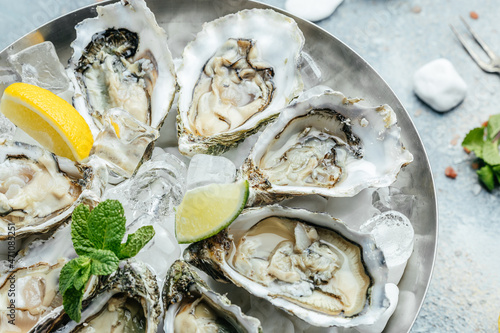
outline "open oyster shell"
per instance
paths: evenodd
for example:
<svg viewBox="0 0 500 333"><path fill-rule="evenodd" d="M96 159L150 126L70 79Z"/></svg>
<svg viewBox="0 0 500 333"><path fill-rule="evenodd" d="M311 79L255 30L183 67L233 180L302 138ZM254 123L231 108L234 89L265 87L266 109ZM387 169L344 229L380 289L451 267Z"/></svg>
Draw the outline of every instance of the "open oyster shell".
<svg viewBox="0 0 500 333"><path fill-rule="evenodd" d="M349 229L346 225L326 214L314 213L305 210L285 208L275 205L270 206L247 209L236 219L226 231L206 240L190 245L183 254L185 260L203 270L216 279L223 282L230 281L258 297L264 298L276 306L316 326L337 326L348 327L374 324L387 308L389 303L385 294L385 287L387 280L387 267L382 253L375 245L370 235L359 233Z"/></svg>
<svg viewBox="0 0 500 333"><path fill-rule="evenodd" d="M10 260L0 261L0 304L6 305L0 308L0 332L5 333L27 333L40 320L62 305L62 296L59 292L59 275L62 268L68 261L76 257L71 238L71 224L64 224L52 236L45 240L35 240L18 254L14 263ZM88 283L84 298L91 297L97 290L97 279L93 278ZM15 321L15 325L10 324Z"/></svg>
<svg viewBox="0 0 500 333"><path fill-rule="evenodd" d="M126 327L128 332L137 332L153 333L157 331L161 308L159 302L159 291L155 276L144 264L128 260L118 270L110 276L100 277L95 295L83 300L82 317L80 324L73 321L65 314L62 306L58 307L40 321L30 332L44 333L53 332L111 332L115 329Z"/></svg>
<svg viewBox="0 0 500 333"><path fill-rule="evenodd" d="M65 158L59 157L40 147L19 142L3 141L0 144L0 240L6 240L10 235L19 240L30 235L46 233L53 230L70 217L74 208L79 204L83 202L91 203L99 199L107 183L107 169L99 160L91 159L86 163L73 162Z"/></svg>
<svg viewBox="0 0 500 333"><path fill-rule="evenodd" d="M171 54L167 45L167 34L156 22L154 15L143 0L123 0L119 3L97 7L97 17L84 20L75 27L77 38L72 42L73 53L68 70L68 74L75 87L74 106L87 121L95 137L102 126L101 118L108 109L118 107L125 110L141 122L156 129L160 128L171 106L175 92L175 72Z"/></svg>
<svg viewBox="0 0 500 333"><path fill-rule="evenodd" d="M276 117L280 109L289 104L303 88L302 80L297 66L304 40L302 33L293 19L268 9L251 9L228 15L205 24L194 40L185 47L183 54L183 61L177 75L180 88L178 104L178 123L179 149L183 154L191 156L198 153L220 154L257 131L259 127Z"/></svg>
<svg viewBox="0 0 500 333"><path fill-rule="evenodd" d="M242 176L249 181L252 191L251 200L255 203L271 203L291 195L317 194L334 197L352 197L367 187L383 187L391 185L395 180L401 168L413 160L413 156L404 147L401 141L395 113L388 105L369 107L362 105L359 99L349 99L341 93L319 85L304 93L297 102L284 109L276 121L268 126L259 137L241 170Z"/></svg>
<svg viewBox="0 0 500 333"><path fill-rule="evenodd" d="M262 332L259 320L243 314L237 305L232 305L228 298L219 294L210 289L207 285L190 265L180 260L178 260L171 266L167 275L167 279L163 291L163 300L165 317L164 326L164 332L169 333L180 332L189 328L199 328L200 330L212 328L216 331L258 332Z"/></svg>

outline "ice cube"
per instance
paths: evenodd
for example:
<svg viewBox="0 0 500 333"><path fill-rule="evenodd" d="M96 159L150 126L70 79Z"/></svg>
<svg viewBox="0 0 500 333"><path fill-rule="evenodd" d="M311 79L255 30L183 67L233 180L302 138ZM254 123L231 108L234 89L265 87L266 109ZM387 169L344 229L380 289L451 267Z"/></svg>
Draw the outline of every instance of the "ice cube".
<svg viewBox="0 0 500 333"><path fill-rule="evenodd" d="M303 51L301 54L301 63L300 68L305 87L312 87L316 86L321 83L322 79L322 73L320 68L309 54Z"/></svg>
<svg viewBox="0 0 500 333"><path fill-rule="evenodd" d="M106 163L112 174L117 176L118 180L122 180L121 177L128 178L132 176L148 149L148 147L159 135L158 130L144 124L137 120L127 112L119 108L115 108L107 110L103 117L104 126L97 135L91 153L103 159Z"/></svg>
<svg viewBox="0 0 500 333"><path fill-rule="evenodd" d="M131 180L130 190L132 191L137 199L132 206L135 209L155 216L159 215L164 216L174 213L174 207L180 204L186 189L186 173L187 167L183 162L171 154L163 153L155 156L149 161L145 162L139 169L137 173Z"/></svg>
<svg viewBox="0 0 500 333"><path fill-rule="evenodd" d="M134 176L111 188L105 192L104 198L120 200L126 207L126 215L135 219L139 216L145 214L166 216L174 213L174 207L181 203L185 190L186 165L176 157L170 154L164 153L156 153L152 159L142 164Z"/></svg>
<svg viewBox="0 0 500 333"><path fill-rule="evenodd" d="M196 154L191 160L187 174L187 189L189 190L197 187L214 183L230 183L234 182L236 175L236 168L232 161L224 157L201 154Z"/></svg>
<svg viewBox="0 0 500 333"><path fill-rule="evenodd" d="M8 61L21 77L22 81L49 90L63 98L70 103L72 103L73 89L67 76L64 67L60 62L54 46L51 42L45 42L34 45L8 57Z"/></svg>
<svg viewBox="0 0 500 333"><path fill-rule="evenodd" d="M374 192L373 199L373 206L377 209L383 212L391 210L396 210L407 216L411 216L413 211L413 207L415 202L415 195L404 194L400 189L393 187L387 187L378 189Z"/></svg>
<svg viewBox="0 0 500 333"><path fill-rule="evenodd" d="M359 228L364 223L369 219L381 212L372 205L374 189L365 189L353 197L341 198L343 197L333 198L329 198L327 203L326 212L327 212L334 217L343 221L351 228L355 230ZM364 207L363 209L359 209L359 207Z"/></svg>
<svg viewBox="0 0 500 333"><path fill-rule="evenodd" d="M414 239L414 230L408 218L399 212L395 211L388 211L376 216L375 216L362 225L360 229L361 232L371 233L377 246L381 249L385 257L389 271L388 282L397 284L402 276L407 262L413 251Z"/></svg>
<svg viewBox="0 0 500 333"><path fill-rule="evenodd" d="M16 126L7 118L2 114L0 112L0 140L5 139L12 140L16 130Z"/></svg>
<svg viewBox="0 0 500 333"><path fill-rule="evenodd" d="M325 212L326 210L328 200L324 197L319 195L309 195L301 197L294 197L290 199L284 201L282 204L286 206L297 208L305 209L314 212Z"/></svg>
<svg viewBox="0 0 500 333"><path fill-rule="evenodd" d="M187 168L185 164L173 155L164 152L160 149L156 149L152 159L142 164L135 175L116 186L109 188L105 193L102 199L112 199L119 200L124 207L125 212L127 233L132 233L139 228L146 225L152 225L155 229L155 236L148 244L135 258L144 262L153 269L161 283L164 278L169 267L180 255L180 248L174 236L174 207L179 204L185 191L185 177Z"/></svg>
<svg viewBox="0 0 500 333"><path fill-rule="evenodd" d="M9 85L15 82L18 82L19 80L20 79L15 71L9 67L0 67L0 87L4 89Z"/></svg>
<svg viewBox="0 0 500 333"><path fill-rule="evenodd" d="M157 277L160 286L162 286L168 270L175 260L178 259L181 253L180 247L172 233L168 232L164 225L168 224L164 219L168 219L168 217L158 216L153 216L148 214L144 214L135 219L132 224L127 227L127 233L132 233L141 227L147 225L153 225L155 232L155 236L150 241L134 258L147 264L153 271Z"/></svg>

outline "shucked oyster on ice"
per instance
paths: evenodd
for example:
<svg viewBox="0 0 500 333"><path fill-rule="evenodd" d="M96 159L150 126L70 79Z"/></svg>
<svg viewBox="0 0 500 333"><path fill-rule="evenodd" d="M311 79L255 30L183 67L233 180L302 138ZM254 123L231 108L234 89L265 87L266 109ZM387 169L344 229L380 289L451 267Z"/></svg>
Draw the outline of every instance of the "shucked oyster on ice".
<svg viewBox="0 0 500 333"><path fill-rule="evenodd" d="M352 197L367 187L386 187L394 182L401 168L413 160L413 156L403 146L400 139L400 129L397 125L395 112L387 105L372 107L363 106L358 99L348 99L343 94L318 86L303 94L298 102L284 109L276 121L267 127L259 137L242 168L242 173L252 186L254 203L269 202L291 195L317 194L335 197Z"/></svg>
<svg viewBox="0 0 500 333"><path fill-rule="evenodd" d="M211 238L191 245L184 254L185 260L203 270L213 277L223 282L228 280L245 289L255 296L266 299L274 305L316 326L339 326L348 327L374 324L389 305L385 293L385 285L387 281L387 268L382 252L377 248L369 234L362 234L349 229L342 223L326 214L314 213L305 210L285 208L276 205L245 210L226 231Z"/></svg>
<svg viewBox="0 0 500 333"><path fill-rule="evenodd" d="M244 315L239 307L232 304L226 297L211 290L190 265L182 261L178 260L173 264L169 270L163 292L163 300L165 317L164 324L164 331L167 333L184 332L256 332L262 332L259 320L255 318Z"/></svg>
<svg viewBox="0 0 500 333"><path fill-rule="evenodd" d="M84 300L82 310L82 318L80 323L73 322L65 313L62 306L55 309L41 320L30 332L44 333L53 332L67 333L65 332L80 333L103 332L156 333L161 312L159 300L159 291L155 276L145 265L139 262L127 261L116 272L109 276L100 277L95 295Z"/></svg>
<svg viewBox="0 0 500 333"><path fill-rule="evenodd" d="M73 53L68 71L70 78L75 86L74 106L88 122L95 137L101 125L101 118L108 109L119 107L125 110L141 122L157 129L161 126L170 108L175 92L175 72L170 51L167 45L167 34L156 22L154 15L147 7L143 0L123 0L119 3L97 7L97 17L84 20L75 27L77 35L76 40L72 43Z"/></svg>
<svg viewBox="0 0 500 333"><path fill-rule="evenodd" d="M271 10L251 9L228 15L205 24L194 40L185 47L183 54L183 62L177 75L180 88L178 104L178 118L179 149L183 154L192 156L197 153L220 154L248 136L256 132L260 126L276 117L280 109L289 104L303 88L302 80L297 66L300 53L304 43L304 37L294 20Z"/></svg>
<svg viewBox="0 0 500 333"><path fill-rule="evenodd" d="M62 296L59 292L59 274L65 263L76 257L71 238L71 224L62 225L48 240L38 240L33 242L18 255L12 268L10 261L0 261L0 333L27 333L41 319L55 309L62 305ZM91 295L96 289L92 279L87 288L87 295Z"/></svg>
<svg viewBox="0 0 500 333"><path fill-rule="evenodd" d="M30 235L44 233L54 229L70 217L74 207L83 201L99 199L105 186L107 178L106 169L102 163L92 159L86 164L81 164L55 155L42 148L18 142L4 141L0 143L0 240L6 240L13 228L9 225L14 225L16 238L23 238Z"/></svg>

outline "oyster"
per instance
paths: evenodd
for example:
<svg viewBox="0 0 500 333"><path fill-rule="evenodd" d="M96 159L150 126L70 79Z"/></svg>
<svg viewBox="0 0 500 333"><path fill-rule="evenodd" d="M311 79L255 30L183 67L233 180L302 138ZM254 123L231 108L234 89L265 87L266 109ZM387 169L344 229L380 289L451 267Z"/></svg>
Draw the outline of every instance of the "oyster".
<svg viewBox="0 0 500 333"><path fill-rule="evenodd" d="M46 333L51 332L89 332L109 332L152 333L156 332L161 311L159 300L159 292L155 277L144 264L129 260L111 275L99 278L97 290L94 295L84 300L82 310L82 318L80 323L72 322L64 311L62 306L58 307L40 321L30 332Z"/></svg>
<svg viewBox="0 0 500 333"><path fill-rule="evenodd" d="M0 308L0 332L5 333L26 333L41 319L53 310L62 305L62 297L59 293L59 275L62 268L67 262L76 256L71 239L71 224L64 224L49 239L34 241L16 257L15 263L7 260L0 262L0 304L6 305ZM87 288L87 296L95 292L95 284L93 279Z"/></svg>
<svg viewBox="0 0 500 333"><path fill-rule="evenodd" d="M73 52L68 71L69 76L75 86L74 106L88 122L95 137L102 126L101 119L104 113L109 109L117 107L122 108L143 123L155 128L160 128L170 108L175 92L175 72L171 54L168 48L166 32L156 23L154 15L147 7L143 0L124 0L119 3L97 7L98 17L84 20L75 27L78 36L72 44Z"/></svg>
<svg viewBox="0 0 500 333"><path fill-rule="evenodd" d="M251 9L228 15L205 24L194 40L185 47L183 54L183 61L178 73L178 81L180 88L178 104L178 118L179 149L183 154L192 156L197 153L220 154L257 131L259 127L276 117L280 109L289 104L304 87L298 68L298 61L304 42L304 37L294 20L271 10Z"/></svg>
<svg viewBox="0 0 500 333"><path fill-rule="evenodd" d="M278 205L248 209L237 218L227 230L209 239L191 245L184 253L184 259L221 281L230 281L245 289L255 296L266 299L274 305L316 326L337 326L350 327L360 325L368 325L376 322L388 306L385 290L387 278L387 267L382 253L375 245L370 235L358 233L349 229L342 223L326 214L312 213L306 210L285 208Z"/></svg>
<svg viewBox="0 0 500 333"><path fill-rule="evenodd" d="M211 290L208 286L198 275L190 265L182 261L178 260L173 264L169 270L163 292L163 300L165 316L164 329L166 333L183 332L204 332L208 331L219 332L262 332L259 320L255 318L244 315L239 307L232 304L226 297Z"/></svg>
<svg viewBox="0 0 500 333"><path fill-rule="evenodd" d="M107 178L105 165L96 160L92 159L86 164L74 162L64 158L58 157L42 148L18 142L4 141L0 143L0 240L8 239L12 224L15 229L15 237L20 239L33 234L45 233L55 228L69 218L75 206L85 200L94 200L100 197L105 187Z"/></svg>
<svg viewBox="0 0 500 333"><path fill-rule="evenodd" d="M395 112L387 105L368 107L361 105L358 99L348 99L341 93L320 87L316 87L305 93L298 102L284 109L276 121L267 127L259 137L252 150L242 167L242 174L250 183L253 193L254 203L269 203L291 195L317 194L335 197L352 197L367 187L386 187L394 182L401 168L413 160L413 156L403 146L400 139L400 129L397 125Z"/></svg>

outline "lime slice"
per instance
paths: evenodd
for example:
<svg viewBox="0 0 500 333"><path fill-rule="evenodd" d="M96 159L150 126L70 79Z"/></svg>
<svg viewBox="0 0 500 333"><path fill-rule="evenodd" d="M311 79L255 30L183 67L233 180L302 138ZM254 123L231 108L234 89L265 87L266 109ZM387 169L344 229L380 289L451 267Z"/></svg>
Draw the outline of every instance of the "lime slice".
<svg viewBox="0 0 500 333"><path fill-rule="evenodd" d="M199 241L205 239L214 235L231 224L241 212L247 202L249 191L249 186L247 180L242 180L234 183L224 184L212 184L196 188L186 193L181 204L177 207L175 219L176 225L176 237L179 243L190 243Z"/></svg>

